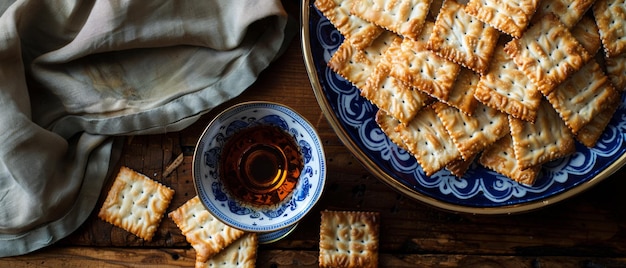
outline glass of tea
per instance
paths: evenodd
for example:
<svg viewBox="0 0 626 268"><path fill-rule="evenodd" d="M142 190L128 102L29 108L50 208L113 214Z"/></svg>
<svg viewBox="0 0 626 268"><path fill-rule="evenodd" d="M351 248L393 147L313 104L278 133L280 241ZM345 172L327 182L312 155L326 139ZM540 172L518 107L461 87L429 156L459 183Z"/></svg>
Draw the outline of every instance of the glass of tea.
<svg viewBox="0 0 626 268"><path fill-rule="evenodd" d="M193 163L194 186L198 195L208 211L218 219L231 226L245 231L266 234L275 239L277 232L288 233L312 208L322 195L326 177L325 156L321 141L314 127L303 117L289 107L277 103L267 102L246 102L228 108L217 115L208 125L198 141L194 154Z"/></svg>
<svg viewBox="0 0 626 268"><path fill-rule="evenodd" d="M262 208L279 205L292 194L300 176L303 166L303 158L294 138L285 131L274 125L267 124L249 127L240 130L226 140L220 155L218 171L226 190L243 205Z"/></svg>

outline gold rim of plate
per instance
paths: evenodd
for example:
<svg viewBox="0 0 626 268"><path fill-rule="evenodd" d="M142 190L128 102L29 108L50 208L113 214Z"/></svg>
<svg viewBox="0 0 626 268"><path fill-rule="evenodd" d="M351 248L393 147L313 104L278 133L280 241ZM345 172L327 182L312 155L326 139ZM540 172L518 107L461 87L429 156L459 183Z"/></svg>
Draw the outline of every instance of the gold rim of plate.
<svg viewBox="0 0 626 268"><path fill-rule="evenodd" d="M354 156L360 161L363 166L380 180L406 196L443 210L473 214L515 214L523 212L527 212L546 207L576 195L590 188L614 173L626 164L626 154L621 155L618 159L591 179L561 193L550 196L540 200L511 205L505 205L497 207L470 207L447 202L416 192L385 172L364 153L363 150L356 145L343 128L325 96L318 78L311 53L309 21L310 5L311 0L303 0L301 3L301 18L300 25L301 43L306 70L317 101L323 113L333 129L340 139Z"/></svg>

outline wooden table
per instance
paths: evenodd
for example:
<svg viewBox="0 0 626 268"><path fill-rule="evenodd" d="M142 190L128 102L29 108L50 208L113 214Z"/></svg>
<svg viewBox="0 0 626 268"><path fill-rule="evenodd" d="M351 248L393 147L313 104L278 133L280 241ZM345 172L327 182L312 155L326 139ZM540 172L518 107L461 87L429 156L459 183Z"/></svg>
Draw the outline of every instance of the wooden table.
<svg viewBox="0 0 626 268"><path fill-rule="evenodd" d="M284 55L263 72L256 83L240 96L217 108L183 131L158 135L128 137L125 143L122 157L117 166L128 166L175 189L176 193L168 211L173 210L195 195L191 171L192 154L196 143L205 126L217 112L233 104L250 100L262 100L278 102L292 107L313 123L323 141L328 163L328 175L324 193L314 210L303 219L294 232L281 241L258 247L257 267L317 267L320 213L323 209L377 211L381 213L380 267L446 267L451 266L474 267L609 267L626 266L626 178L626 169L621 170L595 187L572 198L536 211L513 215L490 216L453 213L437 209L405 197L389 187L368 172L341 142L325 118L314 96L303 62L300 40L296 37ZM97 218L95 209L91 216L76 232L54 245L24 256L0 258L0 267L124 267L128 266L163 267L194 267L195 253L171 219L164 218L153 240L149 243ZM169 177L163 178L162 173L167 165L180 153L184 154L184 163Z"/></svg>

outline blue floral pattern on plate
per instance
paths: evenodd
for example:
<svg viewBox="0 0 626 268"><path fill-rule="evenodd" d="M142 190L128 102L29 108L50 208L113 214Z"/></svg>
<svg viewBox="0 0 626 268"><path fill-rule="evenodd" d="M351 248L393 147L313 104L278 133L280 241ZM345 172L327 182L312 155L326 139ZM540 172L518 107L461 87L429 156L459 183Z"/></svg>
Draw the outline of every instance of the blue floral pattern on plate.
<svg viewBox="0 0 626 268"><path fill-rule="evenodd" d="M321 106L326 106L331 114L329 120L336 120L340 129L334 129L339 133L345 133L343 138L349 140L346 144L355 144L355 150L365 156L359 159L369 164L370 169L383 174L382 179L412 197L445 209L473 213L511 213L539 207L548 203L560 200L556 197L578 187L577 191L607 170L617 170L625 161L624 154L626 150L626 114L623 95L621 104L595 147L591 149L577 143L577 152L571 156L545 164L538 179L532 187L517 183L499 174L474 163L464 177L459 179L444 170L427 177L421 168L412 156L392 143L379 128L374 120L377 108L361 96L357 88L327 67L328 61L343 41L343 37L312 3L314 1L305 1L303 5L303 18L309 18L305 23L303 46L308 69Z"/></svg>
<svg viewBox="0 0 626 268"><path fill-rule="evenodd" d="M321 142L314 128L303 118L290 108L275 103L261 102L248 102L231 107L218 115L209 125L199 140L194 156L194 163L193 167L194 183L200 199L210 212L219 219L231 226L246 231L267 233L283 229L296 223L308 212L321 196L326 177L325 158ZM299 145L303 158L304 166L295 189L291 197L274 208L259 209L242 206L224 191L224 185L220 182L217 167L221 151L227 139L241 129L259 125L274 125L288 132L296 141Z"/></svg>

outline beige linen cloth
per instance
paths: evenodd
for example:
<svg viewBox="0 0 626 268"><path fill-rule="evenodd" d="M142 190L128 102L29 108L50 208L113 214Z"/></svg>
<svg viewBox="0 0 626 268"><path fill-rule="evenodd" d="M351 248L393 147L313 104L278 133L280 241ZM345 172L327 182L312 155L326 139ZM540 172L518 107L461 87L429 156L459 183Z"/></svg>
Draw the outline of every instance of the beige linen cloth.
<svg viewBox="0 0 626 268"><path fill-rule="evenodd" d="M217 105L238 95L254 82L258 75L280 53L295 29L278 0L83 0L19 0L0 2L0 168L0 257L23 254L51 244L68 235L81 225L94 208L110 166L116 162L114 138L128 135L160 133L180 130Z"/></svg>

